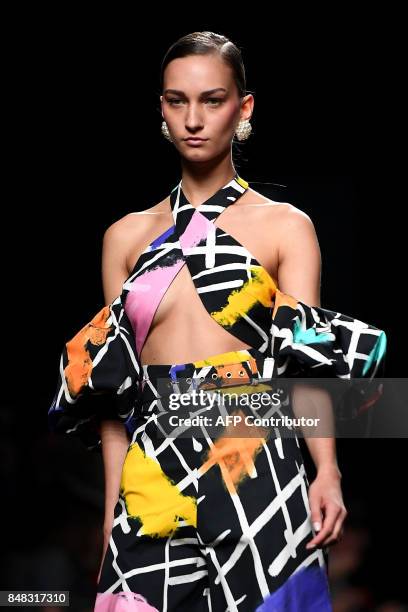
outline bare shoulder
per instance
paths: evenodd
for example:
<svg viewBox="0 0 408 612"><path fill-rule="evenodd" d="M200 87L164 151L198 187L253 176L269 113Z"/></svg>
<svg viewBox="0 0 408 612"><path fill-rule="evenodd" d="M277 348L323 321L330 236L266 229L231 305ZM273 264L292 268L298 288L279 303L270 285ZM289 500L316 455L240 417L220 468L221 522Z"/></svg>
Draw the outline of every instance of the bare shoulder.
<svg viewBox="0 0 408 612"><path fill-rule="evenodd" d="M302 266L308 266L317 270L321 265L321 254L319 241L314 224L310 216L304 211L298 207L290 203L284 203L280 208L278 214L270 227L275 229L275 237L278 250L280 267L284 261L293 261L295 266L301 262ZM314 297L305 299L311 299L315 300L318 298ZM285 287L291 287L290 284Z"/></svg>
<svg viewBox="0 0 408 612"><path fill-rule="evenodd" d="M140 238L142 242L146 236L150 232L151 228L155 226L164 215L169 215L169 197L147 209L140 211L128 213L114 222L105 230L104 241L120 246L126 251L129 243L133 244Z"/></svg>
<svg viewBox="0 0 408 612"><path fill-rule="evenodd" d="M284 253L294 250L299 251L303 251L305 255L309 251L317 254L320 250L318 238L314 224L310 216L304 211L295 205L286 202L280 207L276 216L271 220L270 227L274 229L280 255L281 258Z"/></svg>
<svg viewBox="0 0 408 612"><path fill-rule="evenodd" d="M288 202L285 202L280 205L278 212L279 219L283 226L289 227L287 226L289 225L295 229L297 228L300 229L305 228L303 229L311 228L313 224L311 217L304 211L298 207L293 204Z"/></svg>
<svg viewBox="0 0 408 612"><path fill-rule="evenodd" d="M134 267L134 263L140 255L156 236L163 232L171 223L171 208L168 196L164 200L144 210L135 212L128 213L111 224L105 231L103 239L103 251L105 259L116 260L122 268L129 274Z"/></svg>
<svg viewBox="0 0 408 612"><path fill-rule="evenodd" d="M240 199L242 206L252 206L260 211L265 221L273 224L274 230L286 230L291 229L299 231L312 231L314 228L311 217L304 211L290 202L280 202L269 199L249 187L247 191Z"/></svg>

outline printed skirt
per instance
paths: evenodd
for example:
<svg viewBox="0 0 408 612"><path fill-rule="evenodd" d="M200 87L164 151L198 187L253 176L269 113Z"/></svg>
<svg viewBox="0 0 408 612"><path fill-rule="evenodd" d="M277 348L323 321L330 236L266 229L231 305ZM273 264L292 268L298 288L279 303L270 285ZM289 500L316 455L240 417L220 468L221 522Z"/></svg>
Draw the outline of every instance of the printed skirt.
<svg viewBox="0 0 408 612"><path fill-rule="evenodd" d="M203 360L189 363L144 365L141 407L134 419L132 436L123 465L119 498L115 508L111 538L102 565L95 606L98 612L116 610L214 612L331 611L327 549L306 549L306 545L315 535L311 521L308 494L309 485L296 431L288 425L275 425L279 417L292 415L288 397L277 378L271 378L272 360L253 348L213 355Z"/></svg>

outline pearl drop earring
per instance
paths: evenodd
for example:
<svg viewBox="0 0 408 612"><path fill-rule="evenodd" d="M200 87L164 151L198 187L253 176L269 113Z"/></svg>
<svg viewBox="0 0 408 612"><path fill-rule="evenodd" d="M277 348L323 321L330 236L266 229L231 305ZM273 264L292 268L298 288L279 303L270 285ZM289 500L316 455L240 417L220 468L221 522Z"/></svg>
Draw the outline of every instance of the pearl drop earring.
<svg viewBox="0 0 408 612"><path fill-rule="evenodd" d="M248 138L252 131L252 126L248 119L244 120L241 120L238 125L235 132L237 139L240 141L246 140Z"/></svg>
<svg viewBox="0 0 408 612"><path fill-rule="evenodd" d="M172 141L172 140L166 121L163 121L161 125L161 129L162 133L166 139L168 139L171 143Z"/></svg>

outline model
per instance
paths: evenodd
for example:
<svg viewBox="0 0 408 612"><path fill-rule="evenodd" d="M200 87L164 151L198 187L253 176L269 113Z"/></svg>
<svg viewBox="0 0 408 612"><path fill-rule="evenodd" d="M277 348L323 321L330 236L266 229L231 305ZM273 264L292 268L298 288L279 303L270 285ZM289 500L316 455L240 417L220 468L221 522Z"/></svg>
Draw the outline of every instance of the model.
<svg viewBox="0 0 408 612"><path fill-rule="evenodd" d="M284 376L374 377L385 354L386 335L377 327L319 306L320 262L318 242L310 218L291 204L272 202L250 188L232 165L233 139L244 140L250 135L254 96L246 93L244 68L239 49L224 36L210 32L194 32L177 41L168 51L162 63L162 133L179 152L182 175L165 200L145 211L128 214L106 230L103 247L103 277L106 305L63 347L57 392L49 412L51 430L79 436L89 449L102 450L106 480L105 543L97 587L95 610L251 612L282 611L320 612L332 610L328 576L328 547L340 539L347 511L343 503L334 437L306 439L316 467L316 479L309 485L297 436L278 435L275 429L259 428L255 436L241 426L232 437L229 423L214 432L203 426L176 425L171 435L164 435L170 394L195 391L272 390ZM188 409L189 416L202 413L203 403ZM254 411L250 407L232 411L245 416Z"/></svg>

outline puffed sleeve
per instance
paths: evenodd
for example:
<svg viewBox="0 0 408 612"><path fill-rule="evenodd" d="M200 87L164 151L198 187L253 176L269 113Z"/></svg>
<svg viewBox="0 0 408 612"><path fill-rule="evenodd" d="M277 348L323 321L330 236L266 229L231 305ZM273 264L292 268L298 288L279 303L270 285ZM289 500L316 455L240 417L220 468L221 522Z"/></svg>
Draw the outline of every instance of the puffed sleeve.
<svg viewBox="0 0 408 612"><path fill-rule="evenodd" d="M384 331L372 325L347 315L327 309L308 305L277 289L272 312L272 323L270 331L271 354L275 361L276 375L284 377L315 378L360 379L347 388L348 397L354 394L353 403L342 401L343 410L348 410L349 414L344 418L353 418L361 407L371 398L377 397L379 392L379 383L373 379L384 375L387 338ZM356 394L360 394L359 400L355 400Z"/></svg>
<svg viewBox="0 0 408 612"><path fill-rule="evenodd" d="M137 357L134 334L122 302L122 296L118 296L114 301L104 307L64 345L60 358L56 392L48 412L48 425L50 432L76 435L89 450L101 450L100 430L100 422L104 419L114 419L123 422L128 429L137 408L140 397L140 375L141 367Z"/></svg>

